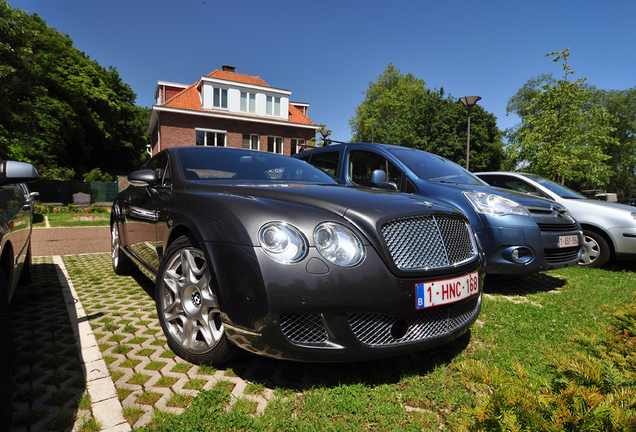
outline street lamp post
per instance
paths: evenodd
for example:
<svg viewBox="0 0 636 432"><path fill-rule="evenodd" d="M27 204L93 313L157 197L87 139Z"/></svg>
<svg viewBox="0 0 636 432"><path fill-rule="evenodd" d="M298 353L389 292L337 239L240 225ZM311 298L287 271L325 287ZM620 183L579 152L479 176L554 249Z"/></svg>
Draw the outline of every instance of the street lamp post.
<svg viewBox="0 0 636 432"><path fill-rule="evenodd" d="M467 107L468 113L468 124L467 129L468 133L467 138L467 144L466 165L466 169L469 170L469 163L470 141L470 116L471 108L482 98L478 96L467 96L459 99Z"/></svg>
<svg viewBox="0 0 636 432"><path fill-rule="evenodd" d="M333 131L322 128L324 129L319 130L319 131L323 138L323 145L325 145L325 146L330 144L329 140L327 138L331 133Z"/></svg>

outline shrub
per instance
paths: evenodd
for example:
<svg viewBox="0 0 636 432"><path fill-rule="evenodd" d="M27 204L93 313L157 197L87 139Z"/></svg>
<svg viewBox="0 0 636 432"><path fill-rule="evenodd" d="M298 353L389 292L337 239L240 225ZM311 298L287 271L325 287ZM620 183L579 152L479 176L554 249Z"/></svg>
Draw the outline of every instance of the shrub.
<svg viewBox="0 0 636 432"><path fill-rule="evenodd" d="M611 316L612 323L607 329L604 338L585 329L569 340L567 345L578 350L570 354L565 350L546 350L544 356L553 372L551 377L529 377L522 365L514 364L512 373L487 366L484 362L472 361L462 361L456 366L464 381L477 383L476 388L481 391L474 406L466 408L465 413L471 421L471 430L478 431L626 431L636 429L636 392L633 385L636 381L636 304L623 304Z"/></svg>

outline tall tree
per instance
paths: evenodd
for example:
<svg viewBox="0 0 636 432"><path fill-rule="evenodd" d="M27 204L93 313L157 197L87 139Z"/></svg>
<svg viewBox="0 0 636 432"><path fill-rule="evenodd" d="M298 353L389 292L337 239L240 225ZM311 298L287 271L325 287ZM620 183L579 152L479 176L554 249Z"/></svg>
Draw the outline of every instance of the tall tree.
<svg viewBox="0 0 636 432"><path fill-rule="evenodd" d="M466 160L467 123L467 110L458 100L449 95L445 96L444 89L429 90L424 80L418 78L411 74L402 74L393 64L389 64L375 82L370 82L363 101L356 109L356 113L349 121L353 134L352 141L379 142L416 148L443 156L463 166ZM503 145L500 131L496 125L496 117L477 104L471 111L471 124L470 167L472 171L500 169L503 158Z"/></svg>
<svg viewBox="0 0 636 432"><path fill-rule="evenodd" d="M615 130L609 135L616 139L604 145L604 153L611 157L607 162L613 174L607 186L607 191L617 193L619 197L625 198L636 197L636 87L625 90L602 90L592 87L590 89L593 103L603 107L616 118Z"/></svg>
<svg viewBox="0 0 636 432"><path fill-rule="evenodd" d="M615 130L613 116L603 107L591 103L591 94L585 83L585 79L569 80L574 71L568 65L569 49L546 54L553 57L552 62L563 62L564 77L558 81L550 75L545 75L529 80L526 84L508 103L508 111L517 113L522 119L521 126L508 132L510 143L507 149L512 160L517 164L523 165L523 169L571 186L576 185L582 188L603 186L609 182L611 171L606 163L609 158L603 151L606 146L617 144L617 140L611 135Z"/></svg>
<svg viewBox="0 0 636 432"><path fill-rule="evenodd" d="M71 177L81 178L83 174L97 168L113 174L128 172L136 167L143 158L146 142L145 125L150 111L134 105L136 96L130 87L122 81L115 68L106 69L75 48L70 38L50 27L35 14L31 15L12 7L4 0L0 0L0 152L3 157L34 163L45 178L67 179Z"/></svg>

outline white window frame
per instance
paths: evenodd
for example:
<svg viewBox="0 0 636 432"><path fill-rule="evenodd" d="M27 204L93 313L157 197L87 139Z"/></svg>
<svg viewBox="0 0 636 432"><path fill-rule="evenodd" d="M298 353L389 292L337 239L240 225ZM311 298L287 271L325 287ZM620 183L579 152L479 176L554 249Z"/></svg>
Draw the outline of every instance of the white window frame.
<svg viewBox="0 0 636 432"><path fill-rule="evenodd" d="M295 154L299 151L298 147L301 145L305 145L307 141L305 139L295 138L291 138L291 155Z"/></svg>
<svg viewBox="0 0 636 432"><path fill-rule="evenodd" d="M259 150L260 148L260 136L257 134L247 134L243 134L243 139L244 139L246 135L250 136L249 137L250 145L249 149L254 150Z"/></svg>
<svg viewBox="0 0 636 432"><path fill-rule="evenodd" d="M229 92L228 88L218 87L213 87L212 106L215 108L228 109L229 105ZM218 98L218 105L217 102L217 96ZM218 96L217 94L218 91Z"/></svg>
<svg viewBox="0 0 636 432"><path fill-rule="evenodd" d="M270 116L279 117L281 116L281 97L271 96L266 96L266 115Z"/></svg>
<svg viewBox="0 0 636 432"><path fill-rule="evenodd" d="M252 92L240 91L240 112L256 113L256 94ZM245 107L244 104L244 99L245 101ZM243 98L245 94L245 99Z"/></svg>
<svg viewBox="0 0 636 432"><path fill-rule="evenodd" d="M270 152L270 140L273 140L273 149L272 153L281 154L283 154L284 140L282 137L274 136L268 136L268 142L267 151Z"/></svg>
<svg viewBox="0 0 636 432"><path fill-rule="evenodd" d="M227 131L221 130L207 129L199 128L195 128L196 133L204 133L203 138L203 146L214 146L218 147L218 134L224 134L224 141L222 147L227 147ZM208 143L208 138L209 134L214 134L214 143ZM195 140L195 145L199 145L196 142Z"/></svg>

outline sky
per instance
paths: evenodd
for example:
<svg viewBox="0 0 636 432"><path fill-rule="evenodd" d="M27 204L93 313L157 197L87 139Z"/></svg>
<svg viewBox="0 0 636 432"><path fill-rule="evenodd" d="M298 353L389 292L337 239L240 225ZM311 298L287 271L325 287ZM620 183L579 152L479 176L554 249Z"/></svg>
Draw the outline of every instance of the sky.
<svg viewBox="0 0 636 432"><path fill-rule="evenodd" d="M480 96L479 105L497 117L498 127L503 130L519 123L518 116L506 114L507 101L531 78L547 72L563 77L562 64L552 62L547 53L570 48L569 64L575 72L573 78L585 78L588 84L604 90L623 90L636 86L636 34L634 30L636 2L632 0L495 0L467 1L463 0L375 1L323 0L319 2L301 1L189 0L9 0L10 6L39 15L48 25L69 36L77 48L105 67L113 66L137 95L137 105L152 107L157 81L191 84L225 64L235 66L237 73L259 76L272 87L292 91L290 101L309 103L308 117L317 124L325 124L332 132L331 139L348 141L352 135L349 121L364 98L364 93L391 62L403 74L410 73L423 80L430 89L444 88L445 93L454 97Z"/></svg>

